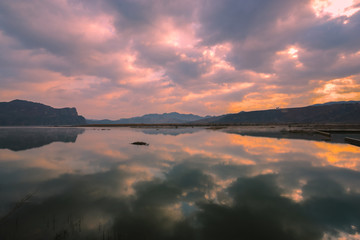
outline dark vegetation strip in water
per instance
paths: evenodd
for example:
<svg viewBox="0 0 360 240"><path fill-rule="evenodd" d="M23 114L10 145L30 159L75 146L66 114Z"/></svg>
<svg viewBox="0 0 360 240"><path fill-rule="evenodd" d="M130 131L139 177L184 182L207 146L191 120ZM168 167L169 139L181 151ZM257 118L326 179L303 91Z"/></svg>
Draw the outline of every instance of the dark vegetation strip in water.
<svg viewBox="0 0 360 240"><path fill-rule="evenodd" d="M358 139L347 137L345 138L345 142L346 142L353 145L358 146L360 146L360 140Z"/></svg>
<svg viewBox="0 0 360 240"><path fill-rule="evenodd" d="M317 134L319 134L327 137L331 137L331 133L327 132L325 132L317 130L312 131Z"/></svg>
<svg viewBox="0 0 360 240"><path fill-rule="evenodd" d="M18 202L16 204L7 214L0 219L0 225L4 223L7 219L9 217L12 215L19 209L23 206L24 206L25 203L33 197L34 193L30 193L25 196Z"/></svg>
<svg viewBox="0 0 360 240"><path fill-rule="evenodd" d="M342 130L337 131L333 131L332 133L320 131L318 130L314 130L313 133L328 137L329 139L327 140L331 140L332 136L332 134L338 133L342 133L344 134L349 133L353 133L349 131L340 131ZM345 137L344 140L344 142L352 145L359 146L360 148L360 140L355 138L347 137ZM356 134L359 131L355 131Z"/></svg>

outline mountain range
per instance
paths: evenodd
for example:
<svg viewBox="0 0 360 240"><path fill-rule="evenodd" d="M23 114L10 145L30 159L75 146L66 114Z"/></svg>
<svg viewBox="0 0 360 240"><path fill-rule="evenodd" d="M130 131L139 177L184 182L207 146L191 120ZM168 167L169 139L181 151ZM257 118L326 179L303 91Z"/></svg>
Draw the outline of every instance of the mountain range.
<svg viewBox="0 0 360 240"><path fill-rule="evenodd" d="M350 101L348 102L333 102L308 106L307 107L275 109L267 110L244 112L233 114L228 114L216 117L204 119L194 122L198 124L265 124L300 123L337 123L360 124L360 101Z"/></svg>
<svg viewBox="0 0 360 240"><path fill-rule="evenodd" d="M171 113L157 114L149 114L139 117L120 119L115 121L107 120L87 120L87 124L164 124L171 123L206 124L274 124L297 123L335 123L360 124L360 101L342 101L340 102L331 102L320 104L311 105L306 107L274 109L244 112L245 111L233 114L227 114L213 117L209 116L203 117L191 114L180 114L175 112Z"/></svg>
<svg viewBox="0 0 360 240"><path fill-rule="evenodd" d="M154 114L147 114L140 117L126 118L115 120L114 121L105 119L103 120L90 120L88 119L86 120L88 124L158 124L179 123L186 123L200 120L205 118L207 117L202 117L197 115L191 114L182 114L175 112L170 112L172 113Z"/></svg>
<svg viewBox="0 0 360 240"><path fill-rule="evenodd" d="M214 117L209 116L203 117L192 114L182 114L175 112L159 114L148 114L138 117L128 118L124 118L117 120L87 120L78 114L76 108L65 108L57 109L40 103L36 103L22 100L14 100L10 102L0 102L0 126L63 125L107 124L190 124L194 125L199 124L276 124L299 123L331 123L360 124L360 101L336 102L332 102L321 104L317 104L305 107L291 108L281 108L266 110L243 112L232 114L227 114Z"/></svg>

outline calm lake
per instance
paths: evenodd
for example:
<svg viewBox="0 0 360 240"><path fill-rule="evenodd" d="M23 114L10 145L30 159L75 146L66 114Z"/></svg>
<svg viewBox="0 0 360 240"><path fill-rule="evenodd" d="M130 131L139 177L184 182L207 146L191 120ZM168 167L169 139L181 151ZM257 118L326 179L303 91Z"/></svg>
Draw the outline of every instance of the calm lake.
<svg viewBox="0 0 360 240"><path fill-rule="evenodd" d="M226 239L360 239L360 147L342 143L343 135L334 136L333 142L325 141L327 137L302 134L289 134L270 129L235 128L214 130L202 128L143 129L137 128L0 128L0 239L185 239ZM136 141L147 142L148 146L131 145Z"/></svg>

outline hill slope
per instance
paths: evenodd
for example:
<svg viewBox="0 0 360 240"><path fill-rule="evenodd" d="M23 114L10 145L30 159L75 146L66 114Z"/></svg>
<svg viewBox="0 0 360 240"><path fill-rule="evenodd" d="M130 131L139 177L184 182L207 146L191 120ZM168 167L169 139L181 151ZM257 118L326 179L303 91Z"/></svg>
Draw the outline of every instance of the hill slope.
<svg viewBox="0 0 360 240"><path fill-rule="evenodd" d="M28 101L20 100L14 100L10 102L0 102L0 126L26 126L49 125L69 125L86 124L85 117L79 116L75 108L64 108L58 109L42 104Z"/></svg>
<svg viewBox="0 0 360 240"><path fill-rule="evenodd" d="M223 115L215 118L210 118L198 121L197 123L231 124L250 123L258 123L262 124L277 123L339 123L360 124L360 102L342 102L340 103L336 103L316 105L298 108L291 108L244 112L240 112L240 113Z"/></svg>

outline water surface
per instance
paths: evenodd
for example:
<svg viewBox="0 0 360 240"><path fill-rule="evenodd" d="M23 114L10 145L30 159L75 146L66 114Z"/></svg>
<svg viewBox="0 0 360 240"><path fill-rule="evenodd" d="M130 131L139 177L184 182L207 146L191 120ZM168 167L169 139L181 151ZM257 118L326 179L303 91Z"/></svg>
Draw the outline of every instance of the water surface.
<svg viewBox="0 0 360 240"><path fill-rule="evenodd" d="M258 134L238 131L212 130L201 128L160 129L94 128L83 129L73 128L0 128L0 239L204 239L359 239L360 219L360 148L343 143L333 143L317 137L305 136L284 137L280 134ZM150 146L138 146L129 144L136 141L148 142Z"/></svg>

